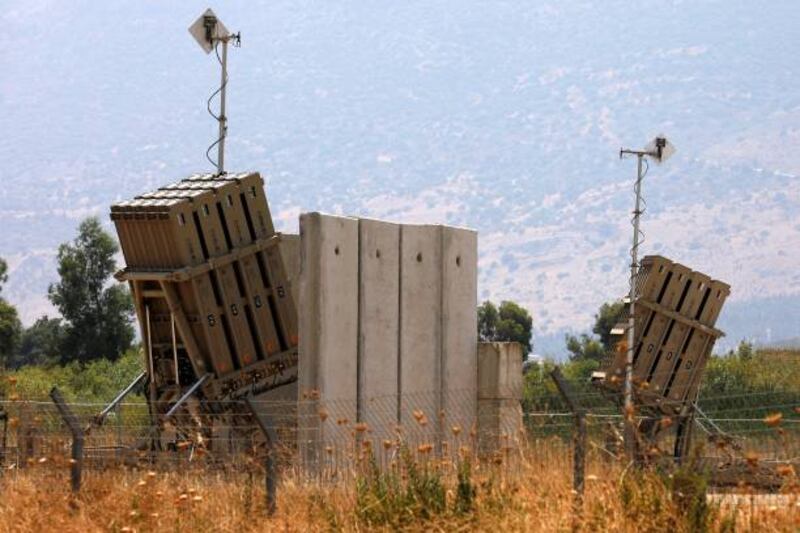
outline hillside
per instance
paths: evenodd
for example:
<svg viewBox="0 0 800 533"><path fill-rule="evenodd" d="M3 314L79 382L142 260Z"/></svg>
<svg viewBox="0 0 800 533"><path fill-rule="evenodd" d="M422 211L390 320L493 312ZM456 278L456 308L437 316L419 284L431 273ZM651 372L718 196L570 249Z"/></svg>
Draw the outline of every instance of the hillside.
<svg viewBox="0 0 800 533"><path fill-rule="evenodd" d="M600 303L624 293L634 162L617 160L620 145L638 147L662 131L676 144L679 153L664 166L651 168L646 180L645 253L661 253L732 284L734 291L718 325L729 334L722 349L748 337L766 343L797 336L800 319L800 208L800 93L797 89L800 5L789 1L773 2L764 10L744 1L638 2L461 3L450 0L434 3L416 1L383 6L352 2L240 2L215 8L229 28L242 31L243 46L231 52L229 161L232 169L257 169L266 175L274 214L283 230L295 231L299 211L318 210L418 222L449 222L480 230L480 297L513 298L532 309L539 353L559 355L565 331L586 328ZM67 4L53 0L9 0L2 12L0 110L13 133L1 141L0 256L8 258L12 276L4 295L19 307L26 322L49 310L45 288L56 276L54 257L57 244L71 238L81 217L105 213L110 203L209 167L202 156L216 131L203 106L219 79L214 59L202 53L185 29L207 5L194 2L105 4L82 0Z"/></svg>

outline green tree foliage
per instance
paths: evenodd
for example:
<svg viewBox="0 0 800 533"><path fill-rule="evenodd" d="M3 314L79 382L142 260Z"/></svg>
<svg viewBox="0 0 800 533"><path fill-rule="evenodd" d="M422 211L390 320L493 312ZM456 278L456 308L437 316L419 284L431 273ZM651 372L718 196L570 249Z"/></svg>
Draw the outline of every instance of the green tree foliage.
<svg viewBox="0 0 800 533"><path fill-rule="evenodd" d="M523 377L523 392L522 407L525 412L537 412L558 411L563 407L563 403L556 387L550 376L550 372L554 369L556 365L553 361L548 360L544 360L536 364L531 365L526 371Z"/></svg>
<svg viewBox="0 0 800 533"><path fill-rule="evenodd" d="M10 366L11 360L16 352L22 327L18 315L16 308L4 299L0 297L0 366ZM8 267L6 261L0 257L0 291L2 291L2 286L8 279Z"/></svg>
<svg viewBox="0 0 800 533"><path fill-rule="evenodd" d="M12 366L16 368L26 365L43 365L53 363L59 359L60 346L64 336L64 330L61 319L44 316L36 320L34 324L22 332L18 350Z"/></svg>
<svg viewBox="0 0 800 533"><path fill-rule="evenodd" d="M759 420L779 412L786 418L797 416L794 408L800 404L800 352L775 349L754 349L749 343L742 343L736 350L724 355L711 357L706 366L699 395L699 405L709 417L731 418L733 414L744 419ZM735 432L746 431L761 431L763 422L739 422L725 424L724 429Z"/></svg>
<svg viewBox="0 0 800 533"><path fill-rule="evenodd" d="M2 298L0 298L0 365L5 366L11 366L14 355L17 349L22 328L16 309Z"/></svg>
<svg viewBox="0 0 800 533"><path fill-rule="evenodd" d="M596 339L586 334L581 334L580 336L570 335L566 336L566 346L571 361L594 361L598 363L602 361L605 357L607 352L602 343Z"/></svg>
<svg viewBox="0 0 800 533"><path fill-rule="evenodd" d="M46 366L34 365L25 366L8 374L11 377L15 378L14 391L21 399L49 401L48 395L53 386L57 386L68 401L77 401L102 404L108 402L115 397L117 393L132 381L143 369L141 356L136 349L130 349L115 361L100 359L84 364L75 361L62 365L55 364ZM143 401L143 396L132 395L126 398L126 402ZM4 380L0 385L8 393L9 380Z"/></svg>
<svg viewBox="0 0 800 533"><path fill-rule="evenodd" d="M118 284L106 285L115 268L114 254L118 251L118 246L110 235L103 230L97 218L88 218L79 225L79 234L73 242L62 244L58 250L58 271L61 281L49 287L49 298L64 318L64 333L61 349L61 361L87 361L104 357L114 359L130 347L134 334L131 322L133 307L129 292L125 286Z"/></svg>
<svg viewBox="0 0 800 533"><path fill-rule="evenodd" d="M622 301L603 303L595 317L595 322L592 329L593 333L598 336L600 342L606 352L612 351L614 347L610 333L613 327L624 320L627 314L627 309L625 305Z"/></svg>
<svg viewBox="0 0 800 533"><path fill-rule="evenodd" d="M800 405L800 351L773 349L757 349L747 343L741 343L737 349L725 354L710 356L702 377L699 398L699 405L707 416L726 418L739 417L746 420L740 423L727 423L724 427L727 432L762 430L764 416L780 412L787 418L796 417L795 407ZM568 410L552 381L549 374L557 364L549 359L529 367L524 376L523 409L527 412L564 412ZM591 409L597 412L607 409L616 410L614 404L603 402L598 391L590 382L590 374L599 367L596 360L572 357L569 361L559 364L563 374L570 382L576 394L580 397L592 399ZM541 422L541 418L531 417L530 422Z"/></svg>
<svg viewBox="0 0 800 533"><path fill-rule="evenodd" d="M496 328L498 320L498 314L497 307L491 302L487 300L479 306L477 311L478 331L478 336L480 341L488 342L495 339L496 335Z"/></svg>
<svg viewBox="0 0 800 533"><path fill-rule="evenodd" d="M512 341L520 343L523 348L523 353L526 357L532 350L532 319L528 311L513 301L502 301L498 309L491 301L486 301L478 307L478 335L480 340L485 342L494 341L508 342Z"/></svg>
<svg viewBox="0 0 800 533"><path fill-rule="evenodd" d="M4 283L8 281L8 273L7 275L8 267L6 261L0 257L0 292L2 292L2 288Z"/></svg>
<svg viewBox="0 0 800 533"><path fill-rule="evenodd" d="M741 342L737 348L722 356L711 357L706 367L701 392L701 399L725 398L741 394L752 394L763 395L769 393L795 392L800 396L800 353L775 349L755 349L751 343Z"/></svg>
<svg viewBox="0 0 800 533"><path fill-rule="evenodd" d="M611 353L614 348L610 332L615 325L623 320L626 314L626 309L623 302L616 302L604 303L595 315L595 320L592 330L594 337L584 333L578 336L569 334L565 337L566 346L570 359L574 361L582 361L589 360L600 363Z"/></svg>
<svg viewBox="0 0 800 533"><path fill-rule="evenodd" d="M575 394L580 397L587 398L593 395L597 395L597 389L590 384L590 374L598 368L597 362L593 360L576 360L557 365L554 361L546 359L529 366L523 377L523 392L522 407L525 412L563 412L569 410L553 381L550 374L556 366L559 366L564 376L570 383Z"/></svg>

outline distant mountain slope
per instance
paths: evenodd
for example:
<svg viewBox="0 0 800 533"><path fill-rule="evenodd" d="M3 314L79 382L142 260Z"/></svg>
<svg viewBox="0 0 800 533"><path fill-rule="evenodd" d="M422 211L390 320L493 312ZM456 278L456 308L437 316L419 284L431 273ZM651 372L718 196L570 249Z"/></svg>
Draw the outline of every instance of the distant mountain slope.
<svg viewBox="0 0 800 533"><path fill-rule="evenodd" d="M417 1L381 5L352 1L331 3L279 1L213 6L229 28L243 31L243 48L231 51L229 163L232 169L258 169L267 176L273 211L284 229L293 230L299 211L317 210L471 226L480 231L480 298L513 298L532 308L541 353L559 355L565 331L586 329L598 304L624 293L634 163L616 158L620 145L641 146L657 133L665 132L680 150L665 166L651 168L646 180L645 253L661 253L733 284L733 294L720 322L732 343L744 338L793 338L800 323L800 180L800 93L797 89L800 5L790 1L771 2L759 10L747 1L560 1L554 3ZM193 3L9 0L2 13L0 109L9 132L0 143L0 253L12 265L7 297L17 304L28 322L47 310L46 285L55 278L54 254L57 244L72 237L79 219L91 213L105 218L109 203L209 167L202 156L216 131L203 106L219 79L214 58L203 54L185 30L206 5Z"/></svg>

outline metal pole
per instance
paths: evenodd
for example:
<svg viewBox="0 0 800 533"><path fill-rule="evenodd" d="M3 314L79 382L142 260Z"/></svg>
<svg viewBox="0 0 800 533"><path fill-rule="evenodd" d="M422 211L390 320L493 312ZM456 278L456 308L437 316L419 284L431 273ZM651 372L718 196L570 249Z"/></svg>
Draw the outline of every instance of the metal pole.
<svg viewBox="0 0 800 533"><path fill-rule="evenodd" d="M8 414L5 412L2 413L3 429L2 442L0 452L0 476L1 474L3 465L5 464L5 460L7 451L7 443L8 421Z"/></svg>
<svg viewBox="0 0 800 533"><path fill-rule="evenodd" d="M219 125L218 160L218 174L224 174L224 156L225 142L227 131L226 102L227 70L227 58L228 38L222 39L221 80L220 106Z"/></svg>
<svg viewBox="0 0 800 533"><path fill-rule="evenodd" d="M586 414L583 410L579 410L575 414L576 434L575 438L573 462L573 486L576 493L576 510L580 513L582 506L585 484L586 455L587 439L587 427Z"/></svg>
<svg viewBox="0 0 800 533"><path fill-rule="evenodd" d="M115 453L116 458L119 459L122 453L122 431L121 408L121 403L117 403L114 409L115 413L116 421L116 435L117 439Z"/></svg>
<svg viewBox="0 0 800 533"><path fill-rule="evenodd" d="M69 429L72 435L73 440L72 444L71 487L73 492L76 493L80 490L83 459L84 433L81 429L77 418L65 402L59 390L55 387L50 391L50 396L57 408L62 418Z"/></svg>
<svg viewBox="0 0 800 533"><path fill-rule="evenodd" d="M148 358L148 376L149 380L148 395L148 400L152 432L156 436L151 441L151 462L155 461L156 440L160 441L158 425L158 406L156 405L157 393L152 345L150 314L149 305L145 305L146 333L147 352Z"/></svg>
<svg viewBox="0 0 800 533"><path fill-rule="evenodd" d="M587 433L586 411L579 403L570 385L563 376L558 366L551 371L550 375L555 383L558 390L575 416L575 432L573 442L573 488L575 497L573 503L573 530L579 530L581 525L585 484Z"/></svg>
<svg viewBox="0 0 800 533"><path fill-rule="evenodd" d="M175 377L175 382L180 388L179 369L177 349L176 331L175 318L173 313L170 313L171 319L172 346L173 350L173 354Z"/></svg>
<svg viewBox="0 0 800 533"><path fill-rule="evenodd" d="M673 456L677 465L681 466L688 455L690 450L691 435L694 418L694 414L691 410L687 413L682 415L678 418Z"/></svg>
<svg viewBox="0 0 800 533"><path fill-rule="evenodd" d="M164 416L166 418L172 417L175 413L197 390L204 385L205 382L212 377L212 374L208 373L204 375L187 390L169 409Z"/></svg>
<svg viewBox="0 0 800 533"><path fill-rule="evenodd" d="M632 379L633 375L635 332L635 317L636 279L638 271L638 251L640 232L641 201L642 169L644 153L637 155L637 178L635 186L635 209L633 213L633 244L631 252L629 300L628 344L626 358L624 388L624 414L625 426L624 437L626 453L629 460L634 461L636 452L636 434Z"/></svg>
<svg viewBox="0 0 800 533"><path fill-rule="evenodd" d="M155 374L153 353L152 349L151 326L149 305L145 305L146 331L147 338L146 338L148 362L149 386L149 399L151 407L153 421L155 421L156 411L156 392Z"/></svg>
<svg viewBox="0 0 800 533"><path fill-rule="evenodd" d="M142 372L111 401L93 420L93 424L97 426L101 426L110 412L116 409L125 397L147 376L147 372ZM87 427L87 433L89 430Z"/></svg>
<svg viewBox="0 0 800 533"><path fill-rule="evenodd" d="M275 447L278 441L278 437L274 428L274 424L270 416L265 413L263 409L258 408L251 396L245 397L245 403L252 415L257 427L261 430L266 440L265 473L266 507L267 515L270 516L274 515L277 508L277 474L274 453Z"/></svg>

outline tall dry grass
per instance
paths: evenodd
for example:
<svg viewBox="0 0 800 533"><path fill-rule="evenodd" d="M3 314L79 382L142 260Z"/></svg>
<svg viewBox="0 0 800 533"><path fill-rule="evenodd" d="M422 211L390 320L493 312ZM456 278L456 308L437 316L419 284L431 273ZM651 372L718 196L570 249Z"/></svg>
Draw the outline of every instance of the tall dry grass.
<svg viewBox="0 0 800 533"><path fill-rule="evenodd" d="M31 464L23 470L6 470L0 482L0 531L28 532L157 531L362 531L366 530L487 531L698 531L800 531L800 506L796 477L787 480L787 488L795 487L778 500L744 496L707 504L705 496L686 504L697 484L654 472L637 473L596 456L590 461L582 513L575 511L568 452L560 445L541 442L524 453L501 460L442 465L430 455L409 454L410 464L395 466L395 487L383 471L371 470L366 463L346 481L331 483L304 480L299 474L285 473L279 485L277 514L270 518L265 516L263 478L259 475L205 471L162 472L117 467L101 471L88 471L80 494L74 497L68 489L68 462L53 458ZM436 480L433 484L419 483L418 491L408 491L410 466ZM398 503L383 514L374 512L380 498L395 498ZM429 508L441 495L443 506Z"/></svg>

